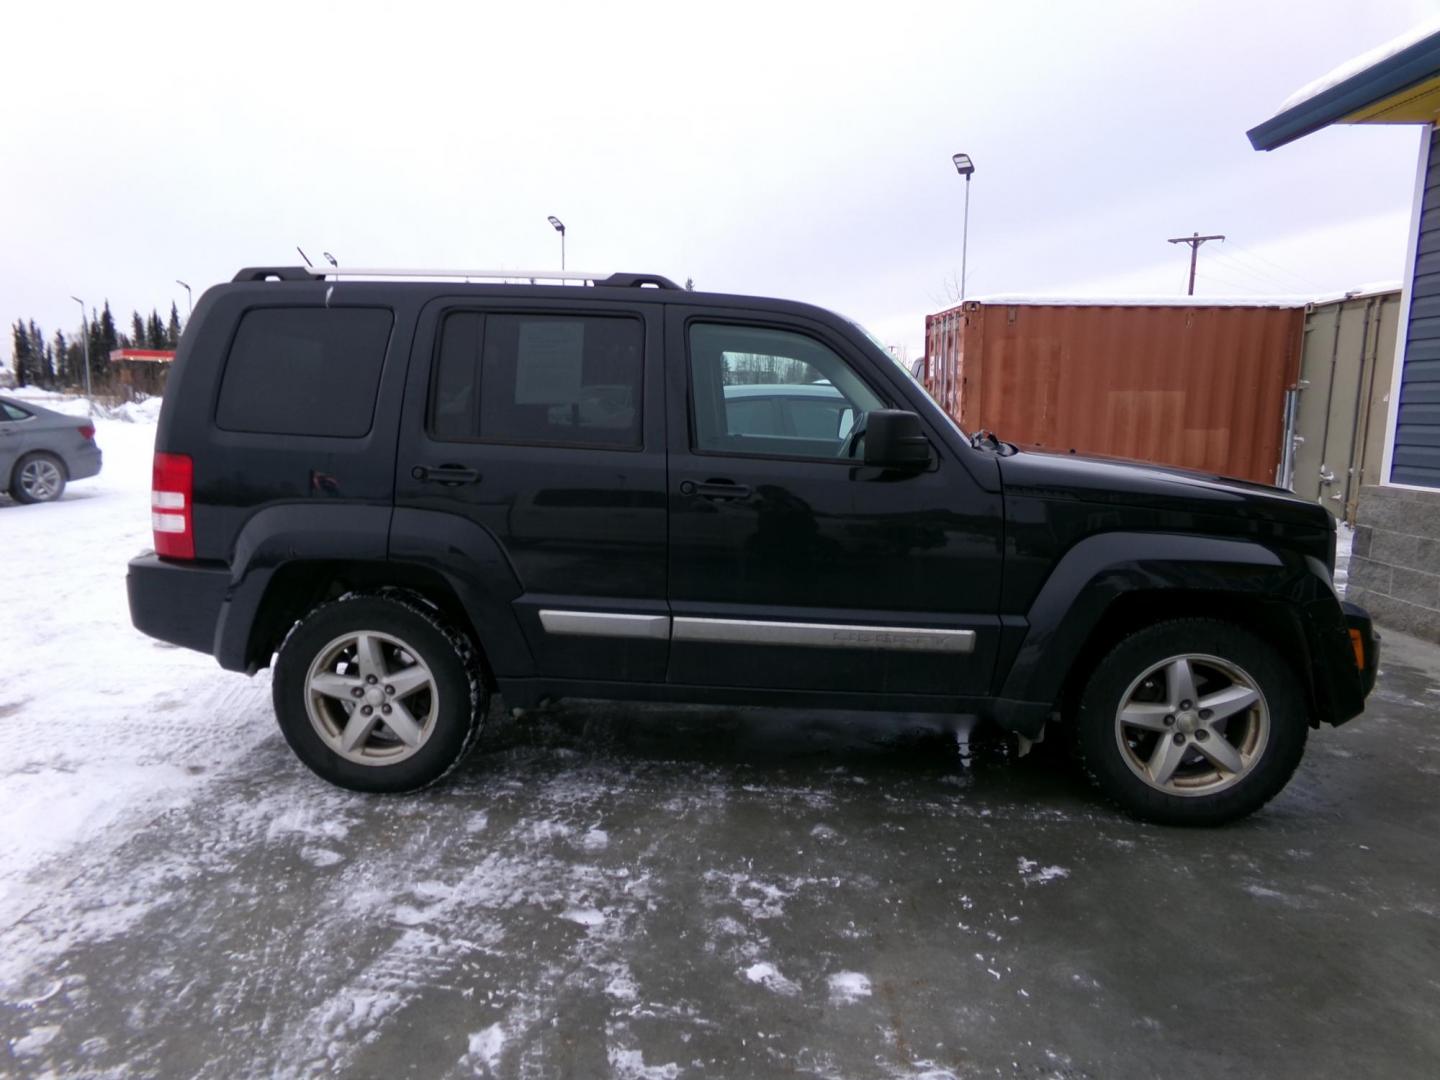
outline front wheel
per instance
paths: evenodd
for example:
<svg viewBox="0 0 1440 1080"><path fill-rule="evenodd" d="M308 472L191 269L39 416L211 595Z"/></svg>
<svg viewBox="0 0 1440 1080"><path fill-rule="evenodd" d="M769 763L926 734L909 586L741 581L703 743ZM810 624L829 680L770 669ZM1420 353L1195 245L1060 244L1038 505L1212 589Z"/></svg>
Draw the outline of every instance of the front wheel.
<svg viewBox="0 0 1440 1080"><path fill-rule="evenodd" d="M1309 727L1304 698L1295 675L1271 646L1239 626L1213 619L1183 619L1156 624L1124 638L1099 664L1082 695L1075 734L1083 764L1102 791L1128 813L1145 820L1172 825L1218 825L1253 813L1282 790L1301 760Z"/></svg>
<svg viewBox="0 0 1440 1080"><path fill-rule="evenodd" d="M299 758L319 776L341 787L364 792L406 792L432 784L460 762L477 738L488 700L468 638L448 624L437 611L407 593L351 594L316 608L293 628L279 651L273 682L274 707L284 736Z"/></svg>

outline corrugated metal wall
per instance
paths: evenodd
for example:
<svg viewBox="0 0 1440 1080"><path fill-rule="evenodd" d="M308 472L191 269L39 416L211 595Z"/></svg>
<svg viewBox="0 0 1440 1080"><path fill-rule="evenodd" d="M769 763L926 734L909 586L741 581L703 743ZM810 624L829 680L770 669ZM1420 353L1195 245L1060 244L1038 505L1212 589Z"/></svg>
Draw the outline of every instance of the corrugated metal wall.
<svg viewBox="0 0 1440 1080"><path fill-rule="evenodd" d="M1298 495L1315 500L1353 523L1362 486L1380 481L1386 422L1400 306L1400 292L1395 290L1315 304L1307 311L1299 388L1296 392L1293 463L1290 486Z"/></svg>
<svg viewBox="0 0 1440 1080"><path fill-rule="evenodd" d="M1181 466L1273 484L1282 451L1287 391L1297 380L1304 311L1300 308L1217 306L1127 306L970 303L927 318L926 385L966 430L988 429L1019 445L1057 451L1101 454Z"/></svg>
<svg viewBox="0 0 1440 1080"><path fill-rule="evenodd" d="M1440 488L1440 137L1432 137L1421 211L1404 362L1401 375L1397 420L1390 478L1392 482Z"/></svg>

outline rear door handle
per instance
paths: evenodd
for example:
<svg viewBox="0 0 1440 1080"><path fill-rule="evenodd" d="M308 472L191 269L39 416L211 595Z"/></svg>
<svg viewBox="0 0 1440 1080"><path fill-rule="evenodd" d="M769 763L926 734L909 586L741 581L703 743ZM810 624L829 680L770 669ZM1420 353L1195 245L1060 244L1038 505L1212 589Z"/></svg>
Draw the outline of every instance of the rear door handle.
<svg viewBox="0 0 1440 1080"><path fill-rule="evenodd" d="M715 500L740 499L748 496L752 491L749 486L723 480L714 480L703 482L687 481L680 483L680 491L682 495L697 495L704 498Z"/></svg>
<svg viewBox="0 0 1440 1080"><path fill-rule="evenodd" d="M411 472L412 478L424 482L432 482L453 486L478 482L481 478L481 474L473 468L455 464L446 464L438 466L415 466Z"/></svg>

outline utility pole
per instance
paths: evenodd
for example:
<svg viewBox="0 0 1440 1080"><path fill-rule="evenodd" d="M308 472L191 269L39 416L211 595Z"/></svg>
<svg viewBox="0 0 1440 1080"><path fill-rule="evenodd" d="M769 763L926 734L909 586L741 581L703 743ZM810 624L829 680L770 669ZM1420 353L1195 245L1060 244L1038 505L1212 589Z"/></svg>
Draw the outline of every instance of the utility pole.
<svg viewBox="0 0 1440 1080"><path fill-rule="evenodd" d="M1198 249L1205 242L1214 240L1225 241L1225 235L1217 234L1202 236L1196 232L1190 237L1171 238L1166 241L1173 244L1187 244L1191 247L1189 281L1187 295L1193 295L1195 282Z"/></svg>

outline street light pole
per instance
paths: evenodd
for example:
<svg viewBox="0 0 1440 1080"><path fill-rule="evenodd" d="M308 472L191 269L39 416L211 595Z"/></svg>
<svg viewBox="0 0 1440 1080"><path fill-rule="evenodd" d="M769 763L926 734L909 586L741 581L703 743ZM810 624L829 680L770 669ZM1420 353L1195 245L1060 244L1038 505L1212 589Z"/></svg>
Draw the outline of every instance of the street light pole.
<svg viewBox="0 0 1440 1080"><path fill-rule="evenodd" d="M193 299L190 286L186 282L176 279L176 283L185 288L187 295L187 321L189 315L193 313Z"/></svg>
<svg viewBox="0 0 1440 1080"><path fill-rule="evenodd" d="M966 284L968 265L968 212L970 197L970 190L971 174L965 174L965 191L962 232L962 254L961 301L963 305L966 294Z"/></svg>
<svg viewBox="0 0 1440 1080"><path fill-rule="evenodd" d="M565 241L566 227L555 215L549 215L548 220L552 226L560 235L561 257L561 270L565 270Z"/></svg>
<svg viewBox="0 0 1440 1080"><path fill-rule="evenodd" d="M71 299L79 305L82 315L82 337L84 352L84 382L87 401L87 414L93 417L93 397L91 391L91 369L88 326L88 321L84 302L79 298L72 295Z"/></svg>
<svg viewBox="0 0 1440 1080"><path fill-rule="evenodd" d="M968 211L970 195L970 182L975 169L972 159L967 154L957 153L952 156L952 161L958 173L965 178L965 190L962 235L962 269L960 285L960 303L964 303L966 295L966 285L968 254Z"/></svg>

